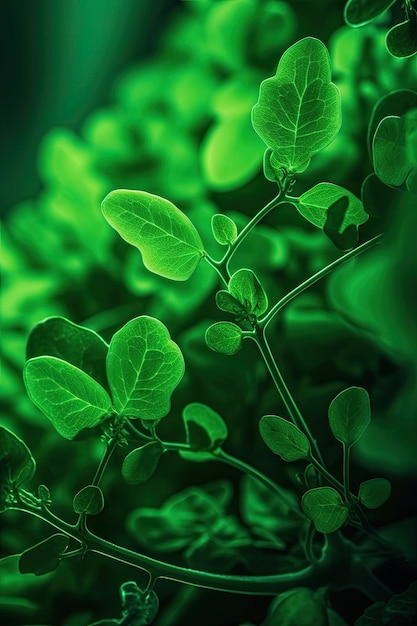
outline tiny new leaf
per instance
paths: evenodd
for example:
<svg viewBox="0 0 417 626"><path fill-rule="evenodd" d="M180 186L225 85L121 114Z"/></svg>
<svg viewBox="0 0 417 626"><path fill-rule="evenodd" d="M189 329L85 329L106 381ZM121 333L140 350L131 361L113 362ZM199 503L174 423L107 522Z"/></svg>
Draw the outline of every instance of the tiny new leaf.
<svg viewBox="0 0 417 626"><path fill-rule="evenodd" d="M344 524L348 516L348 507L343 503L340 495L336 490L331 487L318 487L308 491L303 495L302 502L302 507L305 514L312 520L317 531L326 534L336 531Z"/></svg>
<svg viewBox="0 0 417 626"><path fill-rule="evenodd" d="M129 484L140 484L148 480L154 473L158 464L159 460L163 453L163 448L159 441L152 441L132 451L125 457L122 466L122 475L125 481Z"/></svg>
<svg viewBox="0 0 417 626"><path fill-rule="evenodd" d="M310 444L306 436L295 425L280 417L272 415L267 415L262 417L259 423L259 427L260 433L266 445L270 448L272 452L280 456L286 461L290 462L308 458L310 453Z"/></svg>
<svg viewBox="0 0 417 626"><path fill-rule="evenodd" d="M299 41L289 48L282 56L275 76L261 82L259 99L252 111L252 123L256 131L268 147L273 150L274 163L278 167L284 167L295 173L302 172L308 167L311 157L331 143L341 127L341 110L339 90L331 81L331 72L329 54L323 43L315 38L308 37Z"/></svg>
<svg viewBox="0 0 417 626"><path fill-rule="evenodd" d="M207 344L212 350L229 355L233 355L240 350L242 343L242 330L237 325L230 322L216 322L208 328L205 334L205 339Z"/></svg>
<svg viewBox="0 0 417 626"><path fill-rule="evenodd" d="M230 293L244 308L248 314L253 314L257 316L261 315L268 309L268 300L265 292L255 273L249 269L244 268L235 272L232 276L228 285L228 289Z"/></svg>
<svg viewBox="0 0 417 626"><path fill-rule="evenodd" d="M361 26L373 20L387 10L391 6L398 0L348 0L348 1L345 7L344 14L345 20L347 24L354 27Z"/></svg>
<svg viewBox="0 0 417 626"><path fill-rule="evenodd" d="M139 249L142 255L144 265L151 271L163 277L179 281L185 281L192 275L204 253L204 249L200 236L188 217L169 201L161 197L142 191L116 190L109 193L102 203L102 211L108 222L118 231L122 238Z"/></svg>
<svg viewBox="0 0 417 626"><path fill-rule="evenodd" d="M337 395L330 404L328 413L330 428L335 438L346 446L350 447L358 441L367 427L371 419L369 395L365 389L358 387L351 387L344 390Z"/></svg>
<svg viewBox="0 0 417 626"><path fill-rule="evenodd" d="M87 328L75 324L64 317L54 316L39 322L32 330L29 336L26 349L26 359L42 356L53 356L69 363L82 370L106 388L107 384L105 362L108 348L108 344L95 332Z"/></svg>
<svg viewBox="0 0 417 626"><path fill-rule="evenodd" d="M294 200L296 207L302 216L314 225L320 228L324 228L328 222L328 212L335 203L342 198L346 198L348 203L346 208L343 212L343 217L338 228L338 233L343 233L351 226L357 227L367 221L368 216L364 209L361 201L353 194L349 191L337 185L330 183L322 182L302 194L299 198Z"/></svg>
<svg viewBox="0 0 417 626"><path fill-rule="evenodd" d="M382 478L375 478L360 483L358 496L361 503L368 509L374 509L383 505L390 496L391 492L391 484L389 480Z"/></svg>
<svg viewBox="0 0 417 626"><path fill-rule="evenodd" d="M228 433L227 425L219 414L209 407L200 403L191 403L185 407L182 414L186 433L186 440L192 451L209 451L214 450L220 447L227 437Z"/></svg>
<svg viewBox="0 0 417 626"><path fill-rule="evenodd" d="M45 540L26 550L22 553L19 559L19 570L21 574L29 574L42 575L53 571L58 567L62 554L68 546L69 542L69 538L65 535L57 533L51 536Z"/></svg>
<svg viewBox="0 0 417 626"><path fill-rule="evenodd" d="M13 490L31 479L35 473L36 464L29 449L23 441L13 433L0 425L0 512L5 511L7 497Z"/></svg>
<svg viewBox="0 0 417 626"><path fill-rule="evenodd" d="M73 508L76 514L98 515L104 509L104 496L100 487L93 485L88 485L80 490L75 496L73 500Z"/></svg>
<svg viewBox="0 0 417 626"><path fill-rule="evenodd" d="M112 336L107 359L107 373L114 404L118 412L129 417L145 420L153 420L162 418L169 412L171 395L184 374L184 361L180 348L171 338L167 329L161 321L148 316L141 316L131 320Z"/></svg>
<svg viewBox="0 0 417 626"><path fill-rule="evenodd" d="M41 410L52 423L59 434L68 439L73 439L82 429L93 428L110 415L112 408L111 399L101 385L80 369L58 358L49 356L31 358L25 365L24 372L24 380L28 394L33 403Z"/></svg>
<svg viewBox="0 0 417 626"><path fill-rule="evenodd" d="M234 242L237 236L237 227L233 220L227 216L223 214L214 214L211 220L211 224L213 235L215 239L219 244L224 245L228 245Z"/></svg>

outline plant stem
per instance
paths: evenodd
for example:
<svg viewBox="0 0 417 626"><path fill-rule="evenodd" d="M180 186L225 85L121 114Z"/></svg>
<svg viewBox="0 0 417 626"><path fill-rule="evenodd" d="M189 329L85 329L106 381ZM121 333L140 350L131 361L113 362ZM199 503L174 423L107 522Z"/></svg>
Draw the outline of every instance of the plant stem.
<svg viewBox="0 0 417 626"><path fill-rule="evenodd" d="M117 446L118 442L118 436L112 438L110 442L106 445L106 449L101 459L91 484L98 487L102 479L104 473L112 455Z"/></svg>
<svg viewBox="0 0 417 626"><path fill-rule="evenodd" d="M328 472L326 468L315 458L312 455L308 458L311 463L323 476L334 488L343 493L344 489L342 484Z"/></svg>
<svg viewBox="0 0 417 626"><path fill-rule="evenodd" d="M228 286L230 275L226 267L222 261L217 261L212 258L208 253L205 253L203 257L206 262L215 270L226 287Z"/></svg>
<svg viewBox="0 0 417 626"><path fill-rule="evenodd" d="M383 235L378 235L347 253L343 255L331 263L303 282L283 297L280 301L276 303L266 315L258 321L258 326L265 331L267 326L280 310L292 300L314 284L336 269L336 268L350 260L377 244L381 241Z"/></svg>
<svg viewBox="0 0 417 626"><path fill-rule="evenodd" d="M345 498L349 503L353 503L352 495L350 492L350 454L351 448L343 443L343 485Z"/></svg>

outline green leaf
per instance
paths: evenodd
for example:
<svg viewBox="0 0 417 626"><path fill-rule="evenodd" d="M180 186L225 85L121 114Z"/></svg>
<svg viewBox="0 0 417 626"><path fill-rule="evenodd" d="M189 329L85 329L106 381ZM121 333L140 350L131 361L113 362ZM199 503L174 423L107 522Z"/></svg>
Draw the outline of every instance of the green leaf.
<svg viewBox="0 0 417 626"><path fill-rule="evenodd" d="M259 427L260 433L264 441L274 454L281 456L284 460L289 462L308 458L310 453L310 444L306 436L301 432L297 426L280 417L272 415L267 415L262 417L259 423Z"/></svg>
<svg viewBox="0 0 417 626"><path fill-rule="evenodd" d="M388 116L381 120L374 135L373 144L373 159L375 172L379 179L385 184L399 187L405 182L413 167L409 161L406 146L407 136L414 126L411 122L411 128L409 128L410 124L406 118L397 116Z"/></svg>
<svg viewBox="0 0 417 626"><path fill-rule="evenodd" d="M370 422L371 416L369 395L365 389L358 387L351 387L339 393L333 400L330 405L328 414L330 427L334 437L345 445L350 447L358 441L364 432Z"/></svg>
<svg viewBox="0 0 417 626"><path fill-rule="evenodd" d="M222 245L228 245L234 242L237 236L237 227L233 220L225 215L221 214L212 215L211 224L213 235L217 242Z"/></svg>
<svg viewBox="0 0 417 626"><path fill-rule="evenodd" d="M388 116L400 116L404 115L409 111L417 107L417 92L409 89L399 89L391 92L379 99L373 110L368 128L368 146L369 152L372 158L372 144L376 129L381 121Z"/></svg>
<svg viewBox="0 0 417 626"><path fill-rule="evenodd" d="M27 342L26 357L28 359L40 356L52 356L64 360L82 370L106 388L107 382L105 364L108 348L108 344L94 331L74 323L63 317L55 316L46 319L39 323L32 329Z"/></svg>
<svg viewBox="0 0 417 626"><path fill-rule="evenodd" d="M344 524L348 516L348 508L342 501L340 494L334 489L330 487L318 487L308 491L303 495L302 502L302 507L307 517L312 520L317 531L326 534L336 531Z"/></svg>
<svg viewBox="0 0 417 626"><path fill-rule="evenodd" d="M29 449L23 441L13 433L0 425L0 512L3 512L7 507L7 496L17 488L31 479L35 473L36 464Z"/></svg>
<svg viewBox="0 0 417 626"><path fill-rule="evenodd" d="M398 0L348 0L344 12L344 17L347 24L354 27L361 26L373 20L384 12Z"/></svg>
<svg viewBox="0 0 417 626"><path fill-rule="evenodd" d="M122 475L125 481L129 484L140 484L148 480L154 473L157 467L159 460L163 453L163 448L159 441L152 441L132 451L125 457L122 466Z"/></svg>
<svg viewBox="0 0 417 626"><path fill-rule="evenodd" d="M98 515L104 509L104 496L100 487L93 485L88 485L83 488L74 496L73 503L73 508L76 514Z"/></svg>
<svg viewBox="0 0 417 626"><path fill-rule="evenodd" d="M221 290L217 292L215 298L216 304L220 310L233 314L240 317L246 317L247 313L246 308L234 297L226 290Z"/></svg>
<svg viewBox="0 0 417 626"><path fill-rule="evenodd" d="M139 249L142 255L144 264L150 271L172 280L185 281L192 275L204 253L204 249L200 236L188 217L169 201L158 196L142 191L116 190L109 193L102 203L102 210L106 219L125 240Z"/></svg>
<svg viewBox="0 0 417 626"><path fill-rule="evenodd" d="M242 330L237 325L230 322L216 322L208 328L205 334L205 339L208 346L214 351L223 353L228 355L232 355L236 353L240 350L242 343Z"/></svg>
<svg viewBox="0 0 417 626"><path fill-rule="evenodd" d="M311 189L303 193L295 202L296 208L304 218L314 225L320 228L324 228L328 219L328 211L333 204L342 198L347 198L348 202L342 221L338 229L338 233L343 233L351 226L357 227L367 221L368 217L367 213L364 211L362 203L354 194L340 186L330 183L323 182L316 185Z"/></svg>
<svg viewBox="0 0 417 626"><path fill-rule="evenodd" d="M321 593L302 587L298 587L286 592L279 594L271 604L268 613L267 626L301 626L329 626L329 622L327 616L326 606Z"/></svg>
<svg viewBox="0 0 417 626"><path fill-rule="evenodd" d="M227 437L228 433L227 425L219 414L206 405L199 403L191 403L185 407L182 414L186 433L186 440L192 451L210 451L218 449L223 443Z"/></svg>
<svg viewBox="0 0 417 626"><path fill-rule="evenodd" d="M369 509L376 509L386 502L390 496L391 492L391 484L389 480L382 478L375 478L360 483L358 496L361 503Z"/></svg>
<svg viewBox="0 0 417 626"><path fill-rule="evenodd" d="M57 533L42 541L22 553L19 560L19 570L21 574L29 574L42 575L51 572L57 568L61 559L62 553L67 549L69 542L69 538L65 535Z"/></svg>
<svg viewBox="0 0 417 626"><path fill-rule="evenodd" d="M331 204L328 209L325 224L322 231L327 235L338 248L345 251L350 250L356 246L358 242L358 232L356 226L353 224L348 225L342 233L340 229L349 206L349 199L347 196L343 196Z"/></svg>
<svg viewBox="0 0 417 626"><path fill-rule="evenodd" d="M130 321L112 336L107 359L107 374L116 410L121 414L145 420L153 420L162 418L169 412L171 395L184 375L184 361L180 348L171 340L168 330L161 321L148 316L140 316Z"/></svg>
<svg viewBox="0 0 417 626"><path fill-rule="evenodd" d="M262 315L268 309L268 300L265 292L255 273L249 269L244 268L235 272L230 279L228 286L228 290L233 297L238 300L248 313L258 316Z"/></svg>
<svg viewBox="0 0 417 626"><path fill-rule="evenodd" d="M110 397L101 385L80 369L60 359L50 356L43 356L30 359L26 364L24 370L24 380L28 394L33 403L41 410L52 423L59 434L68 439L72 439L84 429L93 428L109 416L112 411L112 405Z"/></svg>
<svg viewBox="0 0 417 626"><path fill-rule="evenodd" d="M410 57L417 53L417 12L414 11L413 19L409 19L392 27L387 33L386 38L386 45L388 50L394 57L405 58Z"/></svg>
<svg viewBox="0 0 417 626"><path fill-rule="evenodd" d="M331 81L331 71L328 51L322 42L310 36L292 45L281 57L275 77L264 80L261 84L258 103L252 109L252 120L254 128L268 147L274 151L274 167L284 167L294 172L303 172L307 167L312 156L330 144L340 129L341 123L341 108L338 88Z"/></svg>

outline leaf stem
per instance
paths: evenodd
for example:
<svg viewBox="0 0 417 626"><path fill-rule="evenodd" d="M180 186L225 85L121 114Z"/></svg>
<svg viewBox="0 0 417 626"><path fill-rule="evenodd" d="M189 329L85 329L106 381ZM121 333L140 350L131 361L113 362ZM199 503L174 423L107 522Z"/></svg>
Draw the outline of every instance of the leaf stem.
<svg viewBox="0 0 417 626"><path fill-rule="evenodd" d="M351 447L343 444L343 483L345 499L350 503L353 503L352 495L350 492L350 455Z"/></svg>

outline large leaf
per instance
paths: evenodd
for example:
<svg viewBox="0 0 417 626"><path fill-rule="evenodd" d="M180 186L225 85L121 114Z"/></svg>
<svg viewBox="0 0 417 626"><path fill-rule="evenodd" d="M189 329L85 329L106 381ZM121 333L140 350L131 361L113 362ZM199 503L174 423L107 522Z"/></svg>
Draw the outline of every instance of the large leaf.
<svg viewBox="0 0 417 626"><path fill-rule="evenodd" d="M358 387L351 387L342 391L334 398L329 407L329 421L330 427L335 438L347 446L351 446L358 441L367 427L371 419L370 412L370 402L368 393L365 389Z"/></svg>
<svg viewBox="0 0 417 626"><path fill-rule="evenodd" d="M273 150L271 162L275 169L283 166L294 172L301 172L306 169L312 156L327 146L335 137L341 126L341 112L339 89L331 82L331 71L328 51L322 42L309 36L292 45L281 57L275 77L264 80L261 84L258 103L253 107L252 118L254 127L267 146Z"/></svg>
<svg viewBox="0 0 417 626"><path fill-rule="evenodd" d="M333 532L341 527L345 522L348 516L348 508L342 501L340 494L334 489L330 487L318 487L308 491L303 495L302 502L302 507L306 515L312 520L317 531L325 534Z"/></svg>
<svg viewBox="0 0 417 626"><path fill-rule="evenodd" d="M105 367L105 361L109 345L94 331L74 323L63 317L56 316L47 318L35 326L29 336L26 351L26 358L28 359L40 356L54 356L70 363L88 374L103 386L107 386L107 381Z"/></svg>
<svg viewBox="0 0 417 626"><path fill-rule="evenodd" d="M54 570L58 567L61 558L61 554L67 549L69 542L69 538L65 535L57 533L42 541L22 553L19 560L19 570L21 574L29 574L42 575L48 573Z"/></svg>
<svg viewBox="0 0 417 626"><path fill-rule="evenodd" d="M338 231L342 233L351 226L357 227L367 221L368 216L364 209L361 201L353 194L349 191L337 185L330 183L323 182L316 185L311 189L302 194L295 202L296 207L303 217L316 226L320 228L324 228L328 217L329 208L336 202L342 198L347 198L348 203Z"/></svg>
<svg viewBox="0 0 417 626"><path fill-rule="evenodd" d="M109 193L102 203L102 211L108 222L118 231L122 238L139 249L142 255L145 266L151 271L169 279L181 281L187 280L193 273L204 253L204 249L200 236L188 217L169 201L158 196L142 191L116 190Z"/></svg>
<svg viewBox="0 0 417 626"><path fill-rule="evenodd" d="M111 399L101 385L84 372L71 364L52 356L43 356L30 359L26 364L24 370L24 380L29 396L34 404L41 410L52 423L59 434L66 438L71 439L84 429L92 428L97 425L111 413L112 409Z"/></svg>
<svg viewBox="0 0 417 626"><path fill-rule="evenodd" d="M31 479L35 471L36 465L35 461L30 451L24 442L13 433L0 425L0 512L5 511L7 495L12 492L18 487Z"/></svg>
<svg viewBox="0 0 417 626"><path fill-rule="evenodd" d="M186 432L186 439L190 447L194 451L209 451L217 449L226 440L228 433L227 426L222 417L212 409L206 405L199 403L191 403L186 406L183 411L183 419Z"/></svg>
<svg viewBox="0 0 417 626"><path fill-rule="evenodd" d="M248 314L253 314L260 317L268 308L268 301L267 296L259 280L254 272L250 269L242 268L233 274L228 285L228 289L230 293L244 308Z"/></svg>
<svg viewBox="0 0 417 626"><path fill-rule="evenodd" d="M154 473L161 457L163 453L163 448L159 441L152 441L130 452L125 458L122 465L122 475L125 481L129 484L140 484L148 480Z"/></svg>
<svg viewBox="0 0 417 626"><path fill-rule="evenodd" d="M267 446L276 454L282 457L284 460L289 462L308 458L310 453L310 444L306 436L295 425L280 417L272 415L267 415L262 417L259 423L259 429L262 437Z"/></svg>
<svg viewBox="0 0 417 626"><path fill-rule="evenodd" d="M348 25L353 26L361 26L371 21L387 10L391 6L398 0L348 0L348 1L345 7L344 16Z"/></svg>
<svg viewBox="0 0 417 626"><path fill-rule="evenodd" d="M162 418L169 412L171 394L180 381L184 373L184 361L180 348L171 340L168 330L161 321L148 316L140 316L130 321L117 332L112 337L107 358L107 374L115 407L118 412L127 416L147 420L153 420Z"/></svg>

